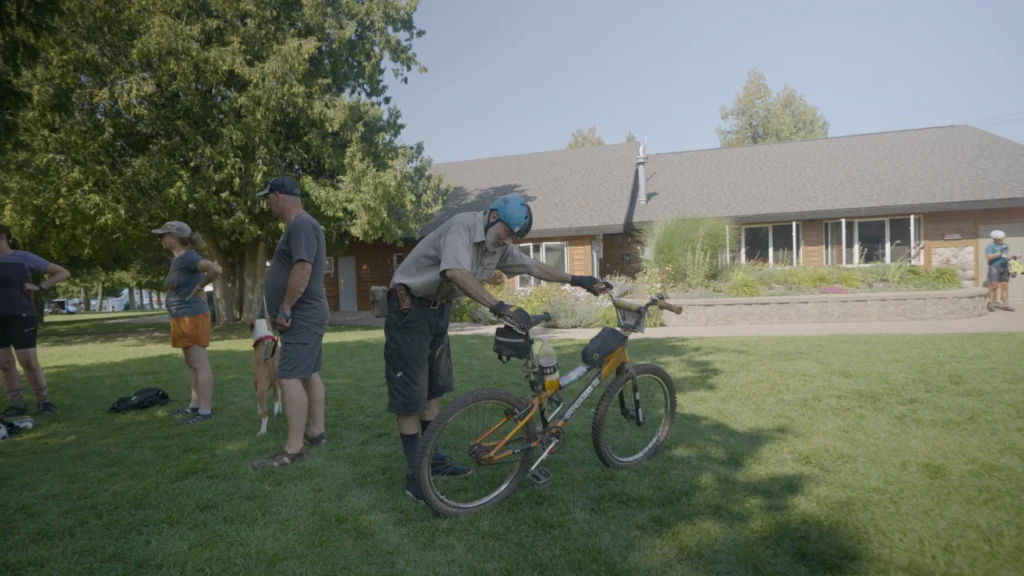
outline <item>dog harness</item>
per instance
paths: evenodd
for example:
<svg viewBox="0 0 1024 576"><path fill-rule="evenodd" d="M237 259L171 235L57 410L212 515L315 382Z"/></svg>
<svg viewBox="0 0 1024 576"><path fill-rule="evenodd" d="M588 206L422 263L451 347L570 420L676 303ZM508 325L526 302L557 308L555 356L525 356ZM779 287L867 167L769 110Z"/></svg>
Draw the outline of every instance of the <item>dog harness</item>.
<svg viewBox="0 0 1024 576"><path fill-rule="evenodd" d="M263 360L271 359L276 351L277 345L277 339L271 335L264 335L254 341L253 346L255 349L262 341L263 345Z"/></svg>

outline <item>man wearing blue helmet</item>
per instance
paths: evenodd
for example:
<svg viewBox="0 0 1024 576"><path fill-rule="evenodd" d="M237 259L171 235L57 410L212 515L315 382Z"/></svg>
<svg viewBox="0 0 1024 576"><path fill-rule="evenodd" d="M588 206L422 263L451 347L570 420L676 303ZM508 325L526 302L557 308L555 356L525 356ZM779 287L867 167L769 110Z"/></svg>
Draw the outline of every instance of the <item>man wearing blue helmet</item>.
<svg viewBox="0 0 1024 576"><path fill-rule="evenodd" d="M530 315L523 309L496 299L481 285L499 270L510 276L527 274L543 281L567 284L583 288L596 295L604 291L604 284L593 276L573 276L526 256L514 243L529 234L534 220L529 205L518 195L507 195L495 200L486 211L457 214L421 240L395 272L388 293L385 326L385 374L388 390L387 412L396 415L407 466L405 493L416 500L422 500L412 476L419 437L438 413L440 397L453 390L453 375L448 333L451 300L465 295L484 306L508 325L525 333L530 327ZM456 476L468 474L471 469L453 464L446 455L439 451L434 454L433 475Z"/></svg>

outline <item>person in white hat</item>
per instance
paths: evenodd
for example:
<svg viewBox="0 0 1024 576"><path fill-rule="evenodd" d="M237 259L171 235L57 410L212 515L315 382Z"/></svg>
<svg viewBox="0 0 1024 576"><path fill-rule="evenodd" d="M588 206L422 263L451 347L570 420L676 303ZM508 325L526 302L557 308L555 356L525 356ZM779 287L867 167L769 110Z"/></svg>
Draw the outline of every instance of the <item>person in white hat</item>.
<svg viewBox="0 0 1024 576"><path fill-rule="evenodd" d="M175 416L186 416L178 423L188 425L203 422L212 418L212 400L213 376L206 350L209 346L211 335L211 315L205 296L205 288L223 273L219 265L203 258L196 250L203 247L202 238L183 222L170 221L152 232L160 237L163 247L173 254L169 272L164 283L167 290L165 305L170 318L172 347L182 349L188 370L191 392L191 403L171 414Z"/></svg>
<svg viewBox="0 0 1024 576"><path fill-rule="evenodd" d="M997 308L1008 311L1015 310L1009 305L1008 284L1010 276L1009 263L1011 259L1017 259L1009 254L1010 249L1005 240L1005 233L1000 230L995 230L990 235L994 242L987 246L985 252L989 267L989 293L988 310L993 311ZM998 303L998 297L1001 292L1002 304Z"/></svg>

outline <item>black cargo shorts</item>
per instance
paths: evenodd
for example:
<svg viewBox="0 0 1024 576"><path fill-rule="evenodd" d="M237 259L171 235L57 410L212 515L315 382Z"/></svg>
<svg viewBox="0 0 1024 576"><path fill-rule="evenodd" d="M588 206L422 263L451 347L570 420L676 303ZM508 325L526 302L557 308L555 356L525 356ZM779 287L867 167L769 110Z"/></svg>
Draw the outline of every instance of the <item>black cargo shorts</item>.
<svg viewBox="0 0 1024 576"><path fill-rule="evenodd" d="M428 401L439 398L454 389L452 364L448 332L451 306L449 302L435 303L413 298L409 312L401 311L395 290L389 290L385 328L385 345L384 349L385 375L388 391L387 412L400 415L413 415L423 413Z"/></svg>

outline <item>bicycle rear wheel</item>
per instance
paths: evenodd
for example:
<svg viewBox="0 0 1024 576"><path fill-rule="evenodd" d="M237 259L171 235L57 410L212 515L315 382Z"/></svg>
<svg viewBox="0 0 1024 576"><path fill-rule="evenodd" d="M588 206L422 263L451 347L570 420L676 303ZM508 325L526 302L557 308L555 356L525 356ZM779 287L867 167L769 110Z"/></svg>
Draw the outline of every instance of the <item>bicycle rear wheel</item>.
<svg viewBox="0 0 1024 576"><path fill-rule="evenodd" d="M523 412L529 405L526 401L507 391L498 389L482 389L463 395L441 410L420 440L416 463L417 481L425 502L436 514L446 517L457 517L494 506L510 497L518 488L528 473L533 457L533 448L524 448L536 440L536 430L533 422L527 422L509 441L502 451L524 449L492 464L480 464L479 455L490 452L494 445L510 434L518 423L511 418L484 438L485 434L511 414ZM456 477L444 476L444 467L438 467L437 451L451 459L453 464L470 468L471 474Z"/></svg>
<svg viewBox="0 0 1024 576"><path fill-rule="evenodd" d="M611 468L620 469L631 468L653 457L668 438L674 418L676 407L676 392L671 377L660 367L649 364L631 365L633 379L628 371L620 375L607 387L600 400L593 420L592 437L595 450L602 463Z"/></svg>

